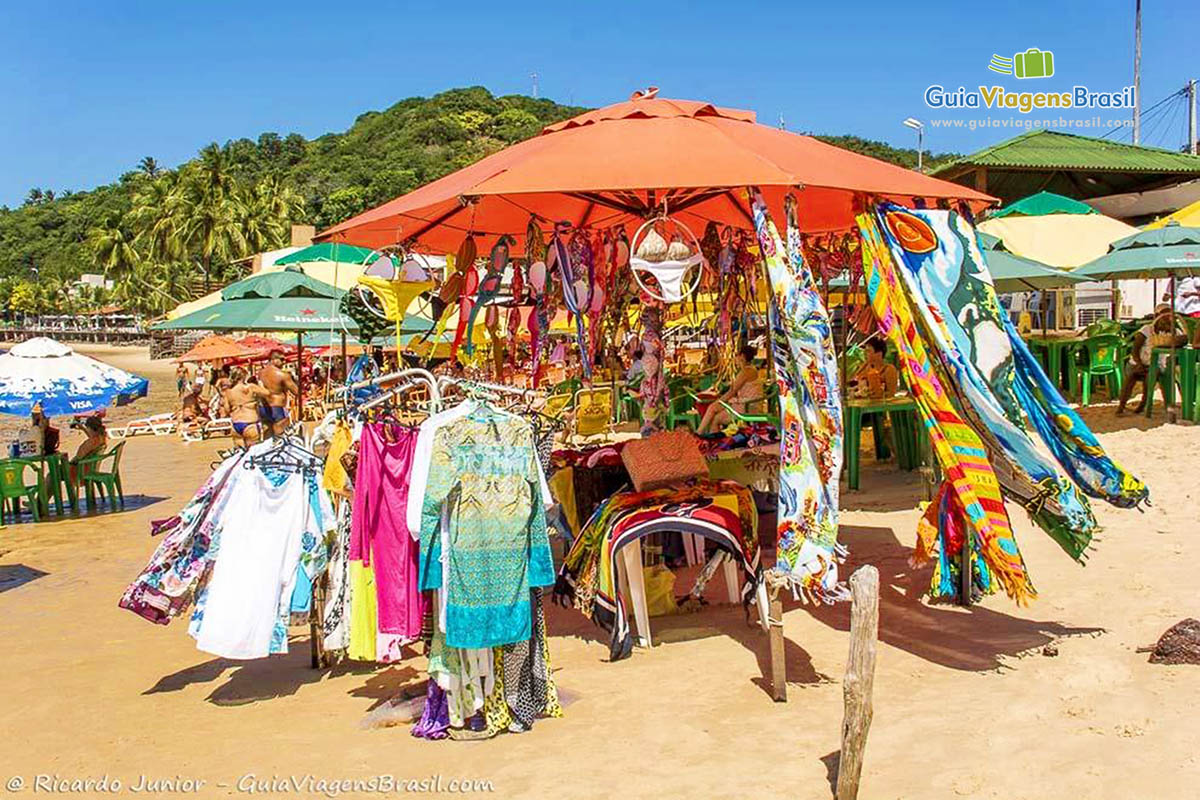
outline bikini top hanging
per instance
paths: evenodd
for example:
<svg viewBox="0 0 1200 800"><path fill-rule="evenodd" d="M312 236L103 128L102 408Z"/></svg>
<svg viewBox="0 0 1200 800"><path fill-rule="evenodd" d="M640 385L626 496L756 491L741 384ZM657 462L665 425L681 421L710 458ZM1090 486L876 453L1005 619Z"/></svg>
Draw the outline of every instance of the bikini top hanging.
<svg viewBox="0 0 1200 800"><path fill-rule="evenodd" d="M669 216L664 206L663 213L644 222L635 233L630 245L632 253L629 259L630 268L637 284L650 297L666 303L676 303L691 295L699 288L705 260L699 240L683 222ZM658 291L653 290L641 276L647 272L656 279Z"/></svg>

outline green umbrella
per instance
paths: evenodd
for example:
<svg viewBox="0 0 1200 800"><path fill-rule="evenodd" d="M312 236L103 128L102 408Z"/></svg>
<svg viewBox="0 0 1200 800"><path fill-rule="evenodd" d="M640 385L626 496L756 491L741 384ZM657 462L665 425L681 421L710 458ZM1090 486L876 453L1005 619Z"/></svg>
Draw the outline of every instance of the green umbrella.
<svg viewBox="0 0 1200 800"><path fill-rule="evenodd" d="M1112 243L1108 253L1075 270L1072 274L1091 280L1151 278L1200 275L1200 228L1181 226L1173 222L1162 228L1140 232Z"/></svg>
<svg viewBox="0 0 1200 800"><path fill-rule="evenodd" d="M226 286L221 292L222 300L227 301L240 299L261 298L305 297L339 299L344 292L336 287L310 277L295 268L279 271L259 273Z"/></svg>
<svg viewBox="0 0 1200 800"><path fill-rule="evenodd" d="M1042 290L1070 286L1083 281L1074 274L1052 268L1034 260L1015 255L1007 250L999 238L979 231L978 236L984 256L984 260L990 271L995 289L999 293L1008 293L1032 290Z"/></svg>
<svg viewBox="0 0 1200 800"><path fill-rule="evenodd" d="M328 262L358 264L363 264L374 251L370 249L347 244L333 243L323 243L309 246L276 260L275 264L279 265L298 264L308 262Z"/></svg>
<svg viewBox="0 0 1200 800"><path fill-rule="evenodd" d="M311 332L325 330L357 330L357 323L340 313L338 307L343 291L294 270L285 270L280 272L260 273L229 285L222 290L222 300L211 306L154 326L154 330L218 330Z"/></svg>
<svg viewBox="0 0 1200 800"><path fill-rule="evenodd" d="M154 330L212 330L312 332L333 330L338 333L343 330L356 331L358 326L352 319L341 314L335 300L327 298L300 297L261 298L250 297L243 299L225 300L211 306L154 326Z"/></svg>

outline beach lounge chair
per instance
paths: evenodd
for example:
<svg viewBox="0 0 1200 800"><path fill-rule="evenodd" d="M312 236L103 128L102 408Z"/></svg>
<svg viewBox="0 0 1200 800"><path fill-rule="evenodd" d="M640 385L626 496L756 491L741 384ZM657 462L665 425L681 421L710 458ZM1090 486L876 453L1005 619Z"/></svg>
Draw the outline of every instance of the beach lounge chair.
<svg viewBox="0 0 1200 800"><path fill-rule="evenodd" d="M219 418L207 420L198 420L182 425L179 430L181 438L186 442L202 441L211 437L230 436L234 433L231 418Z"/></svg>
<svg viewBox="0 0 1200 800"><path fill-rule="evenodd" d="M109 427L107 431L109 436L117 438L130 438L140 435L167 435L175 432L177 424L174 413L163 413L140 419L134 420L122 426Z"/></svg>

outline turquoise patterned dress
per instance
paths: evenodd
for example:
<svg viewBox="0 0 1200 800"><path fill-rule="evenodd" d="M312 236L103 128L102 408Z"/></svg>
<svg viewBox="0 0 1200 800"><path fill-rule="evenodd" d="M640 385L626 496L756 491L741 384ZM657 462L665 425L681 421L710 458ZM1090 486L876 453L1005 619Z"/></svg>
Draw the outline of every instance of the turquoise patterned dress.
<svg viewBox="0 0 1200 800"><path fill-rule="evenodd" d="M486 648L529 640L531 635L530 588L554 585L554 573L545 521L532 428L521 418L482 406L465 417L438 430L435 437L427 491L422 509L420 571L421 589L444 589L446 645L459 648Z"/></svg>

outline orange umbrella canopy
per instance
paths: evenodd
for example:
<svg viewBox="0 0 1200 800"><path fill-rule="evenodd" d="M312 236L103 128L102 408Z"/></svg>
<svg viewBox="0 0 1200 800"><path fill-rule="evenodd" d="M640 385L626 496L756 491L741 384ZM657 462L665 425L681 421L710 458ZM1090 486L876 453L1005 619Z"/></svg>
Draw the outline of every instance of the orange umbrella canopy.
<svg viewBox="0 0 1200 800"><path fill-rule="evenodd" d="M238 359L255 357L261 354L258 351L245 346L228 337L214 334L205 337L198 342L187 352L176 359L177 362L210 361L220 359Z"/></svg>
<svg viewBox="0 0 1200 800"><path fill-rule="evenodd" d="M703 102L657 98L655 90L637 93L629 100L546 127L542 133L322 232L318 238L375 247L407 241L429 251L452 252L469 231L484 241L505 233L515 237L520 248L531 214L550 222L565 220L579 226L636 225L664 208L699 234L708 221L752 229L749 210L740 190L748 186L761 187L776 218L782 219L783 196L794 190L800 203L802 229L812 233L852 228L856 195L871 195L903 203L964 200L976 211L996 201L988 195L821 142L813 138L758 124L752 111L722 108Z"/></svg>

